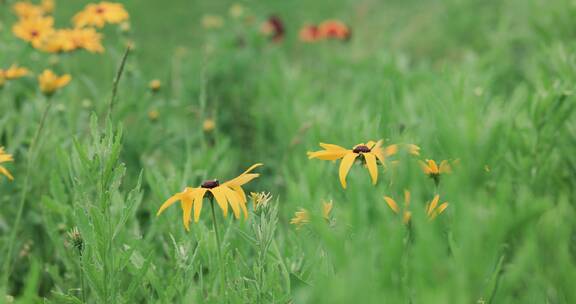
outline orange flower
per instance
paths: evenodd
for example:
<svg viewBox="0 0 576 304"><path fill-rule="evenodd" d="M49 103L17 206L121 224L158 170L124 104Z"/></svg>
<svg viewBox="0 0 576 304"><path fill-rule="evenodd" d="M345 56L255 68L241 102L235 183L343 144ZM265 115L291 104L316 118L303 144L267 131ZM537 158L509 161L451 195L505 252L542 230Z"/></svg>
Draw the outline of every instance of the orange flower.
<svg viewBox="0 0 576 304"><path fill-rule="evenodd" d="M39 48L42 44L46 38L47 38L54 33L53 25L54 21L52 17L41 17L39 18L23 19L14 25L12 29L14 35L23 40L30 42L35 48Z"/></svg>
<svg viewBox="0 0 576 304"><path fill-rule="evenodd" d="M18 67L18 66L14 64L9 68L5 70L0 69L0 78L7 80L11 80L15 79L20 78L27 75L30 71L27 69L22 67Z"/></svg>
<svg viewBox="0 0 576 304"><path fill-rule="evenodd" d="M351 36L351 32L347 25L340 21L336 20L328 20L321 23L318 28L319 33L320 37L328 39L332 38L342 40L348 40Z"/></svg>
<svg viewBox="0 0 576 304"><path fill-rule="evenodd" d="M314 25L304 25L301 29L299 33L299 37L301 41L306 42L315 42L321 39L321 38L318 26Z"/></svg>
<svg viewBox="0 0 576 304"><path fill-rule="evenodd" d="M88 4L85 9L78 13L73 18L73 22L76 27L95 26L101 28L107 23L114 24L118 24L129 19L129 15L121 3L101 2L97 4Z"/></svg>

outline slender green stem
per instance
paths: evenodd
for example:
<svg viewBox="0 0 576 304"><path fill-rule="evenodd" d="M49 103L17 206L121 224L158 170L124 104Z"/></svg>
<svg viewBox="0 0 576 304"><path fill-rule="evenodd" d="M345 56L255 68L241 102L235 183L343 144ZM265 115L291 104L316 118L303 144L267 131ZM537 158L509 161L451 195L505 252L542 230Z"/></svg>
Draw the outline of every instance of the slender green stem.
<svg viewBox="0 0 576 304"><path fill-rule="evenodd" d="M107 120L111 120L113 111L113 109L117 94L118 85L123 73L126 61L131 50L131 46L128 46L125 51L113 82L112 93L109 101L109 105L108 112L106 118Z"/></svg>
<svg viewBox="0 0 576 304"><path fill-rule="evenodd" d="M210 200L212 219L214 231L216 236L217 244L217 249L219 269L218 273L219 273L221 289L222 294L223 296L226 290L225 287L225 269L223 266L223 262L221 250L221 242L219 234L217 221L215 213L214 200L213 196L212 198L211 196Z"/></svg>
<svg viewBox="0 0 576 304"><path fill-rule="evenodd" d="M7 253L4 260L2 280L0 285L4 286L8 283L8 279L10 275L12 262L11 264L17 233L19 228L26 202L28 192L30 175L32 169L34 165L37 144L44 128L47 117L52 105L49 97L46 98L47 104L42 114L40 122L32 140L30 144L26 160L27 167L25 173L22 191L16 216L9 240L8 245Z"/></svg>
<svg viewBox="0 0 576 304"><path fill-rule="evenodd" d="M81 290L82 302L85 303L86 303L86 292L84 278L84 269L83 260L83 256L80 252L80 272Z"/></svg>

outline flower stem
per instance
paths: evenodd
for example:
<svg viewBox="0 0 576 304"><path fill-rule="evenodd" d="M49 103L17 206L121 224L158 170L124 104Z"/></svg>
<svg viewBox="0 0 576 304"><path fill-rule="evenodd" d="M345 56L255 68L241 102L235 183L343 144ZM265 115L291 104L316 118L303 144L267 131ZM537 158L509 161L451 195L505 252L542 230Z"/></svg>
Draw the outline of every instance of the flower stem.
<svg viewBox="0 0 576 304"><path fill-rule="evenodd" d="M52 105L50 101L50 97L47 97L47 104L42 114L40 122L29 147L28 153L26 159L26 168L22 190L17 213L16 216L9 239L7 253L4 260L2 280L0 282L0 286L6 286L11 270L12 255L14 250L17 233L19 228L28 193L30 174L34 164L37 144L43 130L47 117Z"/></svg>
<svg viewBox="0 0 576 304"><path fill-rule="evenodd" d="M212 219L213 226L216 237L217 243L217 252L218 256L219 272L221 292L224 296L225 290L225 268L223 267L223 263L221 249L221 242L219 234L217 221L215 213L214 200L213 196L212 198L211 196L210 200Z"/></svg>

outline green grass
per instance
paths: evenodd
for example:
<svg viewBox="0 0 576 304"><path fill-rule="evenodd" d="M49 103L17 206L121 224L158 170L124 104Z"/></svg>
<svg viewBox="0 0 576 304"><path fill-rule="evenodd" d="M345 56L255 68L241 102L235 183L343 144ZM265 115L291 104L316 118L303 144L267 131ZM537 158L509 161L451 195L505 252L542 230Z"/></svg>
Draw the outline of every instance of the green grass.
<svg viewBox="0 0 576 304"><path fill-rule="evenodd" d="M576 97L576 5L570 1L517 0L503 1L290 1L242 2L255 21L251 25L226 17L230 3L176 0L165 2L129 0L124 3L131 15L132 33L120 33L115 25L106 27L104 55L80 53L54 56L37 52L12 36L10 28L15 19L0 1L0 69L17 62L38 73L47 67L73 75L72 83L50 99L41 97L34 76L9 82L0 92L0 145L15 157L15 163L3 163L15 176L14 183L0 176L0 265L10 266L1 270L0 302L10 298L22 303L574 303L576 274ZM182 226L182 209L175 205L156 218L158 207L172 194L211 178L228 180L258 161L264 163L260 177L245 187L247 191L267 191L274 196L268 208L253 212L246 221L216 215L222 238L222 261L219 257L208 200L199 221L187 233ZM318 149L319 141L348 146L382 138L387 143L414 143L422 148L420 158L460 160L451 174L442 177L439 188L421 172L416 158L403 151L392 157L399 164L379 169L379 184L372 186L367 171L357 163L350 172L346 191L338 183L338 164L306 158L306 152ZM349 42L300 43L296 35L302 23L340 18L352 26L353 36ZM282 44L272 44L259 35L259 23L272 13L281 15L289 32ZM114 79L127 39L136 41L120 83L112 120L105 120ZM413 219L409 228L386 206L384 194L400 201L405 188L411 190ZM435 221L427 220L423 207L437 193L451 205ZM56 22L62 26L85 2L57 0ZM205 31L199 23L205 13L225 16L225 28ZM300 208L311 210L312 222L298 230L289 221ZM47 103L53 103L38 142L30 146ZM83 241L82 255L72 246L67 233L77 226ZM321 217L321 202L334 201L330 224ZM215 132L203 133L202 124L207 116L216 119ZM164 83L158 94L151 94L147 83L156 77ZM25 203L20 226L14 224L23 194ZM155 121L147 116L153 109L160 113Z"/></svg>

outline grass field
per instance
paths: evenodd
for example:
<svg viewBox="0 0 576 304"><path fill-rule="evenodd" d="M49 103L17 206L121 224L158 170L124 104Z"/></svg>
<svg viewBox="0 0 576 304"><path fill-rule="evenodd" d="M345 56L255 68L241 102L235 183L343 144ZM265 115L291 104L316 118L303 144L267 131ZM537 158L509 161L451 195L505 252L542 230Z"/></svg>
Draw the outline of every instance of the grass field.
<svg viewBox="0 0 576 304"><path fill-rule="evenodd" d="M0 303L576 303L576 2L567 0L253 1L122 1L130 19L95 29L102 34L103 53L85 51L48 53L15 36L13 26L22 21L12 10L15 1L0 0L0 70L15 64L29 69L25 76L12 80L0 72L0 144L6 154L0 157L0 189ZM348 40L324 39L309 43L298 38L303 25L331 19L341 20L352 33ZM56 28L71 27L70 20L88 1L57 0L53 15ZM37 78L45 69L72 76L70 83L52 92L40 89ZM224 184L257 162L264 164L241 178L255 178L242 186L247 196L248 217L235 218L235 208L244 206L235 182ZM284 23L285 35L275 42L262 31L262 24L274 14ZM348 150L330 150L335 162L308 157L306 152L321 151L320 143L336 144ZM339 178L343 155L354 155L345 190ZM422 163L429 159L448 164L451 172L423 172ZM191 191L157 217L161 205L187 186ZM379 140L389 149L381 154L371 144L359 149L358 144ZM370 177L373 154L377 156L378 183ZM404 190L410 191L410 207L404 208ZM184 218L187 203L193 208L190 222ZM229 200L227 217L223 216L221 200ZM204 181L213 179L221 181L215 189ZM190 199L199 191L207 191L204 198ZM149 84L155 78L161 82L156 91ZM427 205L438 195L436 211ZM398 204L398 214L392 210L390 198Z"/></svg>

